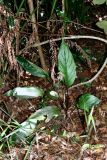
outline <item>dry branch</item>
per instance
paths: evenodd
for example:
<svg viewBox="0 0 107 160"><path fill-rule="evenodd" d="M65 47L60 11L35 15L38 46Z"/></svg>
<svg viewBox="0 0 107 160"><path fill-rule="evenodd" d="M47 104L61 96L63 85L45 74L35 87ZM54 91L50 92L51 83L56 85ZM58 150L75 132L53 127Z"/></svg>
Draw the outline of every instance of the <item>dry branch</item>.
<svg viewBox="0 0 107 160"><path fill-rule="evenodd" d="M36 43L40 43L39 36L38 35L38 31L36 23L36 19L34 11L33 0L28 0L28 3L31 17L32 25L32 29L35 35ZM41 63L42 66L44 70L48 70L47 69L45 62L44 56L43 53L42 48L39 44L39 46L37 46L40 59Z"/></svg>

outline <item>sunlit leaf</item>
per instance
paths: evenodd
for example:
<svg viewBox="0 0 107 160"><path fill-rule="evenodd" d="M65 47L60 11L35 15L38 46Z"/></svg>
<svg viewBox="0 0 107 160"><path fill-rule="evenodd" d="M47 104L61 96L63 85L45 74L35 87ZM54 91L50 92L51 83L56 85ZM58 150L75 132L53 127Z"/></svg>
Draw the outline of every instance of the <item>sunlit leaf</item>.
<svg viewBox="0 0 107 160"><path fill-rule="evenodd" d="M12 90L10 90L4 94L7 96L13 96L19 98L25 99L29 99L41 96L43 96L44 92L43 90L37 87L19 87L15 88Z"/></svg>
<svg viewBox="0 0 107 160"><path fill-rule="evenodd" d="M106 35L107 35L107 20L103 20L96 23L96 24L99 28L103 29Z"/></svg>
<svg viewBox="0 0 107 160"><path fill-rule="evenodd" d="M73 83L76 77L76 66L71 52L67 44L63 41L62 42L59 50L58 59L58 68L61 73L62 73L63 77L63 81L67 87L71 86Z"/></svg>
<svg viewBox="0 0 107 160"><path fill-rule="evenodd" d="M41 68L31 62L27 60L21 56L18 56L16 57L19 64L27 71L33 75L39 77L47 78L49 75L48 76L48 72L45 71Z"/></svg>
<svg viewBox="0 0 107 160"><path fill-rule="evenodd" d="M93 0L93 4L98 5L100 5L106 2L107 4L106 0Z"/></svg>
<svg viewBox="0 0 107 160"><path fill-rule="evenodd" d="M100 100L96 97L95 96L88 93L84 94L79 98L79 99L77 103L77 106L81 109L86 111L89 112L92 107L98 105L100 102Z"/></svg>

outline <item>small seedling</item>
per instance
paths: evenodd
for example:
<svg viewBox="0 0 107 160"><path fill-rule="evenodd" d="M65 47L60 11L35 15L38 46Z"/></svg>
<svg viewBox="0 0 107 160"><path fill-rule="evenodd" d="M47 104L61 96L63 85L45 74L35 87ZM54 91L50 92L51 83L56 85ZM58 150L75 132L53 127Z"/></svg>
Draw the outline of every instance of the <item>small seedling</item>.
<svg viewBox="0 0 107 160"><path fill-rule="evenodd" d="M78 108L83 110L84 111L85 119L87 127L86 132L87 130L87 134L91 129L92 131L91 127L92 129L93 127L96 134L96 130L95 123L93 114L94 110L94 106L97 106L100 102L100 100L96 97L95 96L88 93L85 93L87 94L83 94L82 97L81 95L77 103L77 106Z"/></svg>

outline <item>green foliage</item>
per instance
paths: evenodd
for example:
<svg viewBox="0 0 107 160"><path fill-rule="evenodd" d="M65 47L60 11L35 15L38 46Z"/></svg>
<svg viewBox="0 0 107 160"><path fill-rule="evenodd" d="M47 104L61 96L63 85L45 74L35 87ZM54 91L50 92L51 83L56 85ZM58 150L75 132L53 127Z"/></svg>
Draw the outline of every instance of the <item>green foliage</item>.
<svg viewBox="0 0 107 160"><path fill-rule="evenodd" d="M42 121L49 122L51 119L60 115L60 111L59 107L63 107L67 111L68 97L66 96L68 92L67 92L69 87L73 84L76 78L76 64L75 64L73 56L67 44L63 41L62 42L59 50L58 59L58 66L57 64L58 71L59 72L55 74L57 75L59 74L60 78L58 76L57 78L57 82L59 83L55 84L54 84L52 88L47 91L47 89L42 89L38 87L34 86L33 87L29 86L23 87L17 87L5 93L6 96L13 96L17 98L28 99L36 98L37 97L41 97L40 101L41 105L41 109L38 110L34 113L25 121L20 124L16 121L12 122L12 124L8 124L1 120L0 121L1 130L0 141L2 144L0 148L1 149L4 143L10 138L9 143L11 144L15 142L13 141L25 140L29 137L36 131L38 123ZM70 20L77 19L81 22L84 23L87 17L87 14L89 7L86 6L84 0L64 0L64 7L60 6L60 2L57 0L43 0L39 3L45 3L45 5L49 6L49 9L47 13L45 9L46 15L45 13L46 19L52 15L58 8L59 10L59 17L64 21L63 25L65 28L64 24ZM95 127L94 119L92 113L93 115L93 106L99 104L100 100L96 97L90 94L83 94L79 99L78 104L77 104L80 109L84 110L86 119L87 127L88 130L91 124ZM20 18L20 14L22 10L24 14L25 12L27 7L25 7L27 2L28 1L22 0L14 0L14 2L10 0L9 1L3 0L1 0L0 3L5 4L6 4L7 8L12 10L14 8L13 12L16 17L11 16L6 19L9 27L10 29L15 26L14 25L14 18L17 18L18 15L20 20L20 25L19 30L23 31L25 24L24 24L22 28L21 23L23 22ZM38 66L27 60L21 56L17 56L16 58L18 62L22 67L25 70L33 75L38 77L45 78L50 81L49 76L50 76L48 73ZM107 25L105 21L97 22L97 26L104 30L106 34L107 32ZM60 96L58 92L53 90L55 89L59 89L61 84L60 81L65 85L64 91L65 93ZM47 100L52 100L53 104L55 100L59 101L58 106L50 105L49 106ZM107 5L107 0L93 0L94 5L95 4L102 4L106 2ZM62 135L66 137L69 136L65 131ZM2 79L0 79L0 88L3 84ZM88 118L86 117L88 112L89 113ZM65 10L63 11L60 9L64 8ZM55 88L54 85L58 86L57 85L59 86ZM27 26L28 27L27 29L31 28ZM24 19L28 19L28 17ZM6 67L8 66L6 63ZM48 5L51 4L50 6ZM24 6L24 11L23 9ZM36 6L35 9L36 11ZM56 16L55 19L56 21ZM22 36L21 34L20 37Z"/></svg>
<svg viewBox="0 0 107 160"><path fill-rule="evenodd" d="M52 6L51 15L52 15L56 7L57 0L53 0Z"/></svg>
<svg viewBox="0 0 107 160"><path fill-rule="evenodd" d="M63 40L62 42L59 50L58 59L58 68L59 72L63 75L63 80L64 84L68 87L72 85L76 77L76 66L71 52L70 51L69 47L67 45ZM33 75L36 76L44 78L47 78L49 76L48 73L36 65L22 57L23 56L17 56L17 60L22 67L27 71Z"/></svg>
<svg viewBox="0 0 107 160"><path fill-rule="evenodd" d="M10 29L11 29L15 26L14 21L14 17L13 16L9 16L7 19L8 24L9 28Z"/></svg>
<svg viewBox="0 0 107 160"><path fill-rule="evenodd" d="M82 23L84 23L85 22L87 18L87 14L89 9L89 6L85 5L85 4L84 0L64 0L65 8L65 16L70 20L72 20L76 18Z"/></svg>
<svg viewBox="0 0 107 160"><path fill-rule="evenodd" d="M21 138L21 139L25 138L29 136L34 132L35 128L36 125L38 121L42 121L46 119L46 122L50 120L55 116L58 116L60 112L58 107L56 106L46 106L44 102L43 108L39 110L35 113L31 115L28 119L19 125L18 124L18 129L14 131L14 132L10 134L13 135L13 139L17 139L17 137ZM76 66L74 62L72 54L69 49L69 48L65 42L63 41L61 44L58 57L58 68L60 73L63 74L64 78L63 80L64 84L68 87L72 85L76 77ZM37 87L17 87L12 90L10 90L6 93L4 94L7 96L15 96L15 97L28 99L38 97L40 96L46 99L51 99L55 100L60 99L59 96L59 94L55 91L50 89L50 90L45 92L41 89ZM33 75L36 76L40 77L45 78L49 77L48 73L43 70L42 69L31 62L27 60L21 56L16 56L17 60L22 67L27 71Z"/></svg>
<svg viewBox="0 0 107 160"><path fill-rule="evenodd" d="M107 35L107 20L103 20L96 23L96 24L99 28L103 29L106 35Z"/></svg>
<svg viewBox="0 0 107 160"><path fill-rule="evenodd" d="M105 3L106 3L107 6L107 0L93 0L93 4L97 5L101 5Z"/></svg>
<svg viewBox="0 0 107 160"><path fill-rule="evenodd" d="M35 131L37 124L38 121L44 121L44 119L46 123L50 121L53 117L55 117L59 116L60 112L59 108L56 106L46 106L43 108L38 110L34 113L25 121L18 126L18 127L19 128L14 131L12 136L16 136L19 140L20 137L21 140L27 138L29 136Z"/></svg>
<svg viewBox="0 0 107 160"><path fill-rule="evenodd" d="M44 95L44 91L41 89L37 87L17 87L12 90L10 90L4 94L7 96L13 96L18 98L27 99L31 99L37 97L42 97Z"/></svg>
<svg viewBox="0 0 107 160"><path fill-rule="evenodd" d="M3 4L3 0L0 0L0 4Z"/></svg>
<svg viewBox="0 0 107 160"><path fill-rule="evenodd" d="M62 42L59 50L58 59L58 66L59 72L61 72L63 77L62 79L66 86L69 87L72 85L76 77L76 66L71 52L70 51L69 47L67 45L63 40Z"/></svg>
<svg viewBox="0 0 107 160"><path fill-rule="evenodd" d="M17 56L17 60L20 65L27 71L33 75L39 77L46 78L50 75L47 74L49 73L45 71L41 68L31 62L27 60L21 56Z"/></svg>
<svg viewBox="0 0 107 160"><path fill-rule="evenodd" d="M88 93L85 94L82 95L82 97L81 95L77 103L77 106L81 109L85 111L89 112L93 106L98 105L100 102L100 100L96 97L95 96Z"/></svg>
<svg viewBox="0 0 107 160"><path fill-rule="evenodd" d="M2 131L0 135L0 151L3 147L4 148L9 145L10 146L16 144L14 143L19 143L19 142L24 140L25 142L28 137L30 137L28 138L32 137L32 135L36 129L36 128L38 124L38 122L43 121L45 121L45 123L49 122L51 119L60 115L60 109L56 106L46 106L43 108L38 110L34 113L25 121L20 124L16 121L15 120L11 122L7 123L0 119L0 124Z"/></svg>
<svg viewBox="0 0 107 160"><path fill-rule="evenodd" d="M107 20L103 20L96 23L96 24L99 28L103 29L105 34L107 35ZM93 4L96 5L101 5L105 3L106 3L107 6L107 0L93 0Z"/></svg>
<svg viewBox="0 0 107 160"><path fill-rule="evenodd" d="M0 77L0 87L1 89L4 85L3 79Z"/></svg>
<svg viewBox="0 0 107 160"><path fill-rule="evenodd" d="M16 15L18 15L21 10L24 4L25 5L26 4L26 0L22 0L19 2L19 6L17 3L17 0L15 0L15 2L16 6L15 4L17 12Z"/></svg>
<svg viewBox="0 0 107 160"><path fill-rule="evenodd" d="M53 90L53 88L46 92L41 89L37 87L19 87L15 88L12 90L8 91L5 95L9 96L13 96L21 98L30 99L28 98L42 97L43 102L45 98L47 100L51 99L55 100L64 101L63 103L65 111L67 110L67 103L63 99L67 97L65 95L68 89L73 83L75 81L76 75L76 65L74 61L73 56L67 44L63 41L61 43L58 55L58 72L61 77L62 78L57 77L58 79L56 80L61 81L65 84L65 92L63 96L65 97L61 98L57 92ZM41 121L46 120L46 122L50 120L54 117L59 115L60 111L58 107L56 106L51 106L45 105L45 103L43 103L42 107L43 107L35 113L31 115L28 119L19 125L17 130L16 128L14 132L10 134L11 136L12 134L13 138L18 139L18 138L25 139L29 136L34 132L38 121ZM89 112L91 110L89 115L86 119L87 125L87 127L88 129L91 123L95 126L94 124L94 120L92 115L93 111L92 108L100 102L100 100L96 97L90 94L84 94L79 98L78 105L79 108L84 110L85 112ZM48 73L36 65L22 57L23 56L17 56L17 60L22 67L27 71L33 75L36 76L40 77L45 78L49 77Z"/></svg>
<svg viewBox="0 0 107 160"><path fill-rule="evenodd" d="M95 133L96 131L96 130L94 118L93 116L94 106L98 105L100 102L100 100L96 97L95 96L88 93L84 94L79 98L79 99L77 103L77 105L80 109L84 110L86 124L87 126L87 132L91 131L89 132L91 132L93 126L94 128ZM87 116L87 111L89 113Z"/></svg>
<svg viewBox="0 0 107 160"><path fill-rule="evenodd" d="M35 122L35 118L37 121L43 119L41 120L45 120L45 122L49 122L53 117L54 115L55 117L58 116L60 113L60 109L56 106L45 106L45 107L32 114L29 118L30 121Z"/></svg>

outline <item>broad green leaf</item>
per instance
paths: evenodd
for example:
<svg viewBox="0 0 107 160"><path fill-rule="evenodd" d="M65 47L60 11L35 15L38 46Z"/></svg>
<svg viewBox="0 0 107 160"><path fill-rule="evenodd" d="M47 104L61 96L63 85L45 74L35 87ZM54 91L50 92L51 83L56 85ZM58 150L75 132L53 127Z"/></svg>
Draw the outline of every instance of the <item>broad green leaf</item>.
<svg viewBox="0 0 107 160"><path fill-rule="evenodd" d="M17 87L12 90L10 90L4 94L7 96L13 96L18 98L27 99L31 99L36 97L43 96L44 92L43 90L37 87Z"/></svg>
<svg viewBox="0 0 107 160"><path fill-rule="evenodd" d="M96 23L96 24L99 28L103 29L106 35L107 35L107 20L103 20Z"/></svg>
<svg viewBox="0 0 107 160"><path fill-rule="evenodd" d="M92 107L99 104L100 102L100 100L96 97L93 95L86 93L87 94L83 94L79 99L77 103L77 106L81 109L85 110L85 111L89 112Z"/></svg>
<svg viewBox="0 0 107 160"><path fill-rule="evenodd" d="M43 108L38 110L30 116L27 120L22 123L21 124L17 130L16 132L18 136L18 137L22 138L22 139L27 137L31 135L34 131L36 127L38 121L42 121L45 120L45 122L49 122L53 117L57 117L60 113L60 111L58 107L56 106L47 106Z"/></svg>
<svg viewBox="0 0 107 160"><path fill-rule="evenodd" d="M106 2L107 4L107 1L105 0L93 0L93 4L96 5L100 5Z"/></svg>
<svg viewBox="0 0 107 160"><path fill-rule="evenodd" d="M71 52L67 44L63 41L62 42L59 50L58 59L58 65L59 73L60 71L63 76L63 80L66 86L69 87L72 85L76 77L76 66Z"/></svg>
<svg viewBox="0 0 107 160"><path fill-rule="evenodd" d="M18 56L16 57L19 64L27 71L33 75L39 77L45 78L49 77L48 72L45 71L41 68L31 62L27 60L21 56Z"/></svg>
<svg viewBox="0 0 107 160"><path fill-rule="evenodd" d="M42 114L44 116L45 114L44 120L45 118L47 123L48 122L54 117L52 116L58 116L60 112L59 108L56 106L47 106L39 110L35 113L30 116L29 119L29 120L34 119L40 120L37 118L41 118L40 117ZM47 114L47 119L46 117Z"/></svg>

